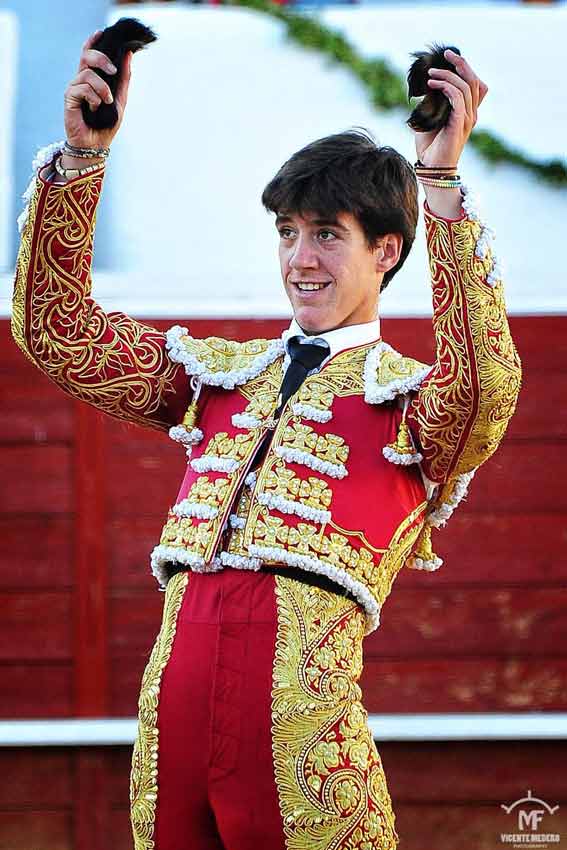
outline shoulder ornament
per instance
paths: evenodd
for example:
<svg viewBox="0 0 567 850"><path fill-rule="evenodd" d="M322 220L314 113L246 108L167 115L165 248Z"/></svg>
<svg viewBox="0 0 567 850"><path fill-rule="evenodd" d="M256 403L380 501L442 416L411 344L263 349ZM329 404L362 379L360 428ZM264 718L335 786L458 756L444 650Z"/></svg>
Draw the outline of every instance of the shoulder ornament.
<svg viewBox="0 0 567 850"><path fill-rule="evenodd" d="M392 400L396 397L418 389L424 379L430 371L432 367L412 358L403 356L387 343L380 341L377 345L372 347L366 356L363 375L364 382L365 402L372 404L378 404Z"/></svg>
<svg viewBox="0 0 567 850"><path fill-rule="evenodd" d="M201 383L231 389L238 385L244 384L256 377L278 358L284 354L284 344L280 338L269 340L260 338L242 342L238 342L213 336L201 339L192 338L187 328L175 325L166 332L166 348L170 358L175 362L183 364L188 375L199 377Z"/></svg>

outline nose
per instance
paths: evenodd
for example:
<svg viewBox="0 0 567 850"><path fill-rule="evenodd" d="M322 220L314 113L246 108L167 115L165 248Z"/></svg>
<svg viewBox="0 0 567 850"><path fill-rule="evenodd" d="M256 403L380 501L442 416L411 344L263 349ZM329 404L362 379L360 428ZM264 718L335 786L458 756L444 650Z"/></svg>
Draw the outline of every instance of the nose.
<svg viewBox="0 0 567 850"><path fill-rule="evenodd" d="M308 268L316 268L318 264L318 257L316 248L313 244L308 234L303 235L299 234L294 242L289 258L289 264L290 268L298 270Z"/></svg>

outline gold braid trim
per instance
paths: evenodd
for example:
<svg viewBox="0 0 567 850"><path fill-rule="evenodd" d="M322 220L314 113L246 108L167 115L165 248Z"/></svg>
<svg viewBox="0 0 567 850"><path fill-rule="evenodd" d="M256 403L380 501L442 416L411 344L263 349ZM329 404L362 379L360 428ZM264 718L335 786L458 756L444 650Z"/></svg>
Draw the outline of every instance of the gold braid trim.
<svg viewBox="0 0 567 850"><path fill-rule="evenodd" d="M165 413L166 394L175 392L174 380L181 367L170 361L165 350L165 335L119 312L106 313L90 298L92 252L97 206L102 186L101 173L74 180L62 186L44 184L38 177L31 200L28 220L24 228L17 260L13 305L12 330L15 341L29 359L69 394L98 408L114 417L161 429L171 426Z"/></svg>
<svg viewBox="0 0 567 850"><path fill-rule="evenodd" d="M358 682L362 671L362 644L365 622L362 608L341 596L277 575L275 581L278 622L273 669L272 702L272 743L275 777L287 850L394 850L398 840L394 824L395 819L381 761L369 728Z"/></svg>
<svg viewBox="0 0 567 850"><path fill-rule="evenodd" d="M474 255L481 224L467 218L449 223L433 217L426 212L425 216L433 290L434 315L433 320L437 351L436 365L410 406L411 416L416 420L426 474L438 483L477 467L493 454L501 440L515 408L521 380L521 363L511 336L506 314L501 281L493 287L485 281L493 262L490 249L483 260Z"/></svg>
<svg viewBox="0 0 567 850"><path fill-rule="evenodd" d="M33 236L34 232L40 194L37 181L35 189L29 203L29 209L28 218L22 233L20 246L16 263L16 272L12 307L11 330L13 337L19 347L27 357L35 364L35 360L29 350L26 335L26 294L28 271L31 261Z"/></svg>
<svg viewBox="0 0 567 850"><path fill-rule="evenodd" d="M189 571L183 571L172 576L166 587L162 623L143 676L138 705L138 731L133 751L130 779L130 802L131 822L134 840L134 850L154 850L155 845L153 840L158 789L158 753L159 743L158 716L158 705L162 674L170 657L176 630L177 618L189 579Z"/></svg>

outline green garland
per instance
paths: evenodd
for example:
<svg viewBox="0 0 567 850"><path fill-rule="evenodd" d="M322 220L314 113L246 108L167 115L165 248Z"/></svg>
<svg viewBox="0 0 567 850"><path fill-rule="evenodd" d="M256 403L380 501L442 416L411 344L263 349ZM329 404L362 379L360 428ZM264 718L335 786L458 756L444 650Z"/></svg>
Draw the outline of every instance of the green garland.
<svg viewBox="0 0 567 850"><path fill-rule="evenodd" d="M227 4L247 7L267 14L284 22L289 40L323 53L335 62L350 68L366 87L373 105L380 109L389 110L408 107L407 84L403 76L399 75L386 60L378 59L368 60L359 55L353 47L341 34L326 27L314 17L292 11L269 0L227 0ZM504 163L515 165L532 172L545 182L557 187L567 186L567 162L557 158L541 161L528 157L489 131L473 130L468 141L483 159L493 164Z"/></svg>

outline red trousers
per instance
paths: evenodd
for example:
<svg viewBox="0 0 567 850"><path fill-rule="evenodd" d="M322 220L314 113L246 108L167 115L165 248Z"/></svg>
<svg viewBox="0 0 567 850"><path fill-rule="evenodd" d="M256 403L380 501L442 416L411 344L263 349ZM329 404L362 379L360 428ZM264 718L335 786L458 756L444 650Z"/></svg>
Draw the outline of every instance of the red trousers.
<svg viewBox="0 0 567 850"><path fill-rule="evenodd" d="M363 609L345 597L281 575L227 568L213 573L181 572L170 578L165 595L163 621L143 678L139 703L139 728L132 761L131 810L135 850L280 850L316 847L321 850L390 850L397 846L394 818L381 762L369 729L358 682L362 669Z"/></svg>

